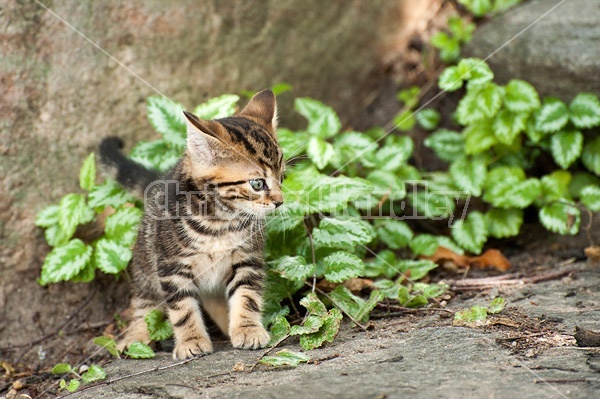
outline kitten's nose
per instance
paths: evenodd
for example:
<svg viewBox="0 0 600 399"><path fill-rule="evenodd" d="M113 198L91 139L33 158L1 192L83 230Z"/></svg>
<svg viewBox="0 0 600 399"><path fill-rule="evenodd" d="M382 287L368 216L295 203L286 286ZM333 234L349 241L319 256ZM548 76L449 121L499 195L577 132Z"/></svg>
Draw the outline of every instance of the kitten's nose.
<svg viewBox="0 0 600 399"><path fill-rule="evenodd" d="M275 208L277 208L283 204L283 201L273 201L273 203L275 206Z"/></svg>

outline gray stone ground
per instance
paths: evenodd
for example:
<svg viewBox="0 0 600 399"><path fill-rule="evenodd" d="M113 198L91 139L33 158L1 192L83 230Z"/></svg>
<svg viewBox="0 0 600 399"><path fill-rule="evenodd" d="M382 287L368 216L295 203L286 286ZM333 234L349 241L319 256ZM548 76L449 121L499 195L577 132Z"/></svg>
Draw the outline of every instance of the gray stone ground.
<svg viewBox="0 0 600 399"><path fill-rule="evenodd" d="M314 362L291 369L275 370L259 365L252 373L232 371L235 363L244 362L247 371L263 352L233 350L224 343L213 354L184 365L121 380L112 384L93 388L68 396L73 399L204 398L439 398L556 398L583 399L600 397L600 348L579 348L572 337L575 326L600 330L600 268L581 263L569 266L579 270L574 275L558 280L500 290L498 294L508 301L508 307L495 318L497 325L480 328L454 327L449 318L440 313L417 317L413 316L378 319L367 332L347 324L334 343L308 353ZM169 354L162 353L158 358L149 361L133 360L115 361L106 367L109 377L113 378L172 363ZM476 304L485 305L490 298L481 295L473 298L451 300L448 307L458 309ZM301 350L296 342L281 346L293 350ZM547 333L536 336L536 332L544 329Z"/></svg>

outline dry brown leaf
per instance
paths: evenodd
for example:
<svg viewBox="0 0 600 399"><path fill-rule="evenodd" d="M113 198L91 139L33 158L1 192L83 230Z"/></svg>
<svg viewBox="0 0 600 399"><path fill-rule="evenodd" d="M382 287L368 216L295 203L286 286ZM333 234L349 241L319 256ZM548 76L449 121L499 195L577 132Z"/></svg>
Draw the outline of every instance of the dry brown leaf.
<svg viewBox="0 0 600 399"><path fill-rule="evenodd" d="M431 260L436 263L441 264L449 261L460 267L477 267L481 268L489 266L493 267L500 271L505 271L509 269L511 265L507 258L497 249L489 249L479 256L471 257L458 254L447 248L440 246L432 256L423 256L422 258Z"/></svg>

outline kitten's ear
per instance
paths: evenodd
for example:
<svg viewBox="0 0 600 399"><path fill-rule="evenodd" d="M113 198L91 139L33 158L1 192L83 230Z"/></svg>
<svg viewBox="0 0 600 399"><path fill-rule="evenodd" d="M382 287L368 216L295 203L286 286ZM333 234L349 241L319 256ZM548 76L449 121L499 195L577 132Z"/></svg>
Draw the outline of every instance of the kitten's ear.
<svg viewBox="0 0 600 399"><path fill-rule="evenodd" d="M214 122L202 120L189 112L183 110L187 125L187 146L188 150L193 157L195 161L210 164L214 162L220 152L219 150L223 145L217 133L218 127Z"/></svg>
<svg viewBox="0 0 600 399"><path fill-rule="evenodd" d="M254 95L246 106L238 115L249 117L255 119L269 129L274 135L277 125L277 109L276 98L274 94L271 90L263 90Z"/></svg>

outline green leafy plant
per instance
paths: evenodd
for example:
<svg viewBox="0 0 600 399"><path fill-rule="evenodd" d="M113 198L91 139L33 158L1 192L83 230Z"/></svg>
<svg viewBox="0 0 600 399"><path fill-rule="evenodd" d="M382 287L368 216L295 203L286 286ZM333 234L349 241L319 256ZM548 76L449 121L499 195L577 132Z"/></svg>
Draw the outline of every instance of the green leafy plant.
<svg viewBox="0 0 600 399"><path fill-rule="evenodd" d="M448 23L448 32L438 32L431 37L431 42L432 46L439 50L439 55L441 60L447 63L455 62L460 56L461 50L461 46L471 41L473 33L475 29L475 24L467 21L463 18L457 15L449 16Z"/></svg>
<svg viewBox="0 0 600 399"><path fill-rule="evenodd" d="M506 302L503 297L498 297L493 300L490 303L487 307L476 305L473 306L469 309L456 312L454 319L455 324L460 325L480 325L486 320L489 314L496 314L501 312L506 307Z"/></svg>
<svg viewBox="0 0 600 399"><path fill-rule="evenodd" d="M62 378L59 383L59 388L68 390L70 392L75 392L80 386L82 382L86 384L101 381L106 379L106 372L100 365L89 365L84 372L80 374L68 363L59 363L52 368L51 373L57 375L70 375L73 377L67 382L66 378Z"/></svg>
<svg viewBox="0 0 600 399"><path fill-rule="evenodd" d="M486 16L495 13L504 11L522 2L522 0L458 0L458 3L464 5L466 9L474 15L478 17Z"/></svg>

